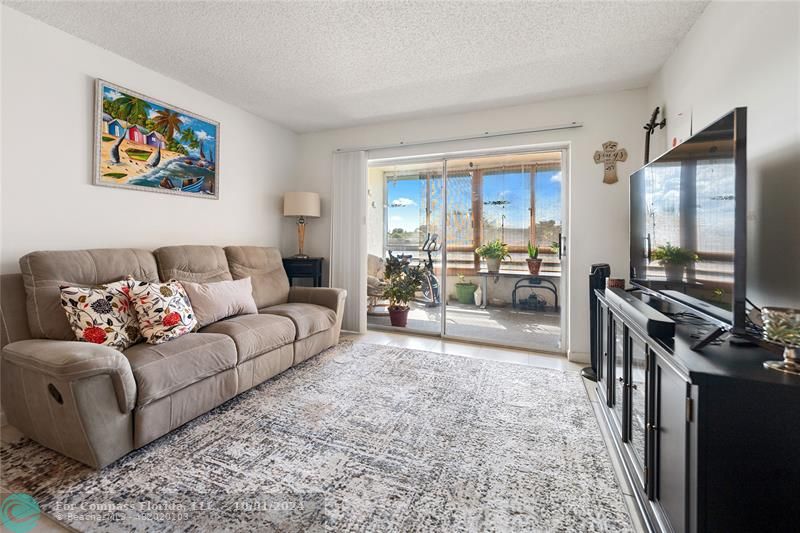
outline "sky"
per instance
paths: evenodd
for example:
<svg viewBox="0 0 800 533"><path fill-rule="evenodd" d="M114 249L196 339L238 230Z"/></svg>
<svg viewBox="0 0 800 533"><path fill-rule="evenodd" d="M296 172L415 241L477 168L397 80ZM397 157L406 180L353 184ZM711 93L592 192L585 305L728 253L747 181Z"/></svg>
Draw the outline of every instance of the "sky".
<svg viewBox="0 0 800 533"><path fill-rule="evenodd" d="M484 175L483 184L483 202L509 202L503 205L484 205L484 218L490 220L499 226L501 222L502 214L505 214L505 227L527 228L529 223L530 191L529 173L509 171L502 174L496 173ZM400 179L387 181L388 231L397 228L402 228L406 231L412 231L424 223L425 195L425 180L411 179ZM561 171L538 172L535 182L535 192L537 220L556 220L559 224L561 220ZM450 211L471 209L471 205L453 205L451 196ZM466 198L462 193L459 197Z"/></svg>
<svg viewBox="0 0 800 533"><path fill-rule="evenodd" d="M149 116L151 119L155 116L156 112L165 109L180 113L180 117L183 123L183 127L189 127L194 130L197 136L204 144L206 153L210 148L215 149L217 130L215 125L179 112L179 111L173 108L166 108L149 100L143 99L150 105ZM104 99L113 101L121 97L125 94L113 88L107 86L103 86L103 95ZM191 154L195 155L199 154L199 149L193 150L189 150L188 145L184 145ZM175 140L179 141L180 133L174 133Z"/></svg>

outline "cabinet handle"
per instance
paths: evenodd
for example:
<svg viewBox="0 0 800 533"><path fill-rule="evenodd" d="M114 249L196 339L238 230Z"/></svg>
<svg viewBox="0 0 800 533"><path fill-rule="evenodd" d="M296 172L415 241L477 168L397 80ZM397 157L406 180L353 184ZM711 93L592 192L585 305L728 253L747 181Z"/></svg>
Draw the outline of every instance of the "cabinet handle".
<svg viewBox="0 0 800 533"><path fill-rule="evenodd" d="M631 384L630 387L634 390L638 390L638 388L636 384Z"/></svg>
<svg viewBox="0 0 800 533"><path fill-rule="evenodd" d="M658 430L658 428L656 425L649 423L646 424L646 429L649 431L654 431L654 432Z"/></svg>
<svg viewBox="0 0 800 533"><path fill-rule="evenodd" d="M624 378L623 377L619 377L618 380L618 381L622 383L624 380Z"/></svg>

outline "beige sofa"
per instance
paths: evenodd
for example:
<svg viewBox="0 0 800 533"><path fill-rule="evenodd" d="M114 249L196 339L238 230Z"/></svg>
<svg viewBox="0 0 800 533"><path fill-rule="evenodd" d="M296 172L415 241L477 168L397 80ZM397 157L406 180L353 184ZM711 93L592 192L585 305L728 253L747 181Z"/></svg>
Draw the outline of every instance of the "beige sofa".
<svg viewBox="0 0 800 533"><path fill-rule="evenodd" d="M2 369L2 406L8 422L33 440L95 468L102 467L338 342L346 292L341 289L290 287L279 252L274 248L254 247L173 246L151 251L128 249L34 252L20 259L21 274L3 274L0 287L0 307L2 311ZM159 345L140 343L120 352L109 347L76 341L60 302L60 285L90 286L118 280L128 275L143 281L185 280L207 282L251 277L258 314L235 316Z"/></svg>

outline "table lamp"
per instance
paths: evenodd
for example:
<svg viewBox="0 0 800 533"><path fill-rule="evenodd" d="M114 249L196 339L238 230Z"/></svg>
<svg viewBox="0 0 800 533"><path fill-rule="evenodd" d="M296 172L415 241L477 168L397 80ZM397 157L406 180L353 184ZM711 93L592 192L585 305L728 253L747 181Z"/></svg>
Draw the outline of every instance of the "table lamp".
<svg viewBox="0 0 800 533"><path fill-rule="evenodd" d="M298 243L299 253L292 257L301 258L309 258L303 252L305 233L305 217L311 217L315 218L320 216L320 199L318 193L310 192L288 192L284 194L283 205L283 215L286 216L298 217L297 223L298 233Z"/></svg>

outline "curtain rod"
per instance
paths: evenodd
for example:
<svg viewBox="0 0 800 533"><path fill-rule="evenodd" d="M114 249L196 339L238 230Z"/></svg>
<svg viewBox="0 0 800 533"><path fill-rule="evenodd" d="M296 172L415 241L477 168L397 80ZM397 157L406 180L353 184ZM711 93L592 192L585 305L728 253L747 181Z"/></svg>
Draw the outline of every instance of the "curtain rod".
<svg viewBox="0 0 800 533"><path fill-rule="evenodd" d="M340 153L366 151L409 146L413 146L442 143L448 142L517 135L524 134L579 128L584 125L580 122L571 122L566 124L525 129L500 131L494 132L487 131L480 134L476 134L446 138L432 139L416 141L401 141L395 144L340 148L335 148L334 153Z"/></svg>

